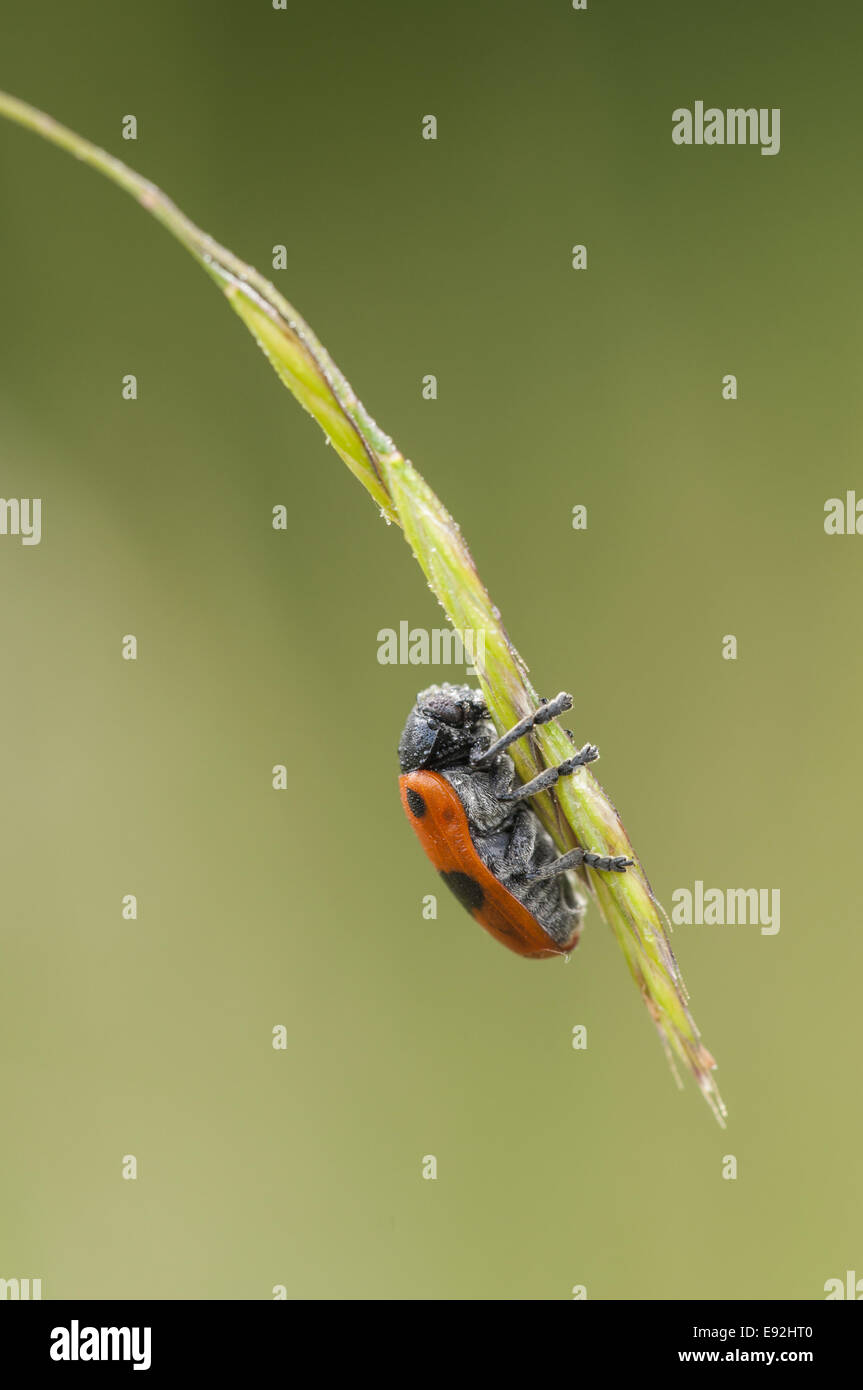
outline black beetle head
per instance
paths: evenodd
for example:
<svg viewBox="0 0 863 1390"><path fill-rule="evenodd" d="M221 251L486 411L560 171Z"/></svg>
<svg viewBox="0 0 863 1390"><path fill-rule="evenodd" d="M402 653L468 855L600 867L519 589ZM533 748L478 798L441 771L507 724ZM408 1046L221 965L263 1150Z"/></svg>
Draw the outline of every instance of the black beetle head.
<svg viewBox="0 0 863 1390"><path fill-rule="evenodd" d="M489 745L494 735L487 709L480 693L469 686L445 684L420 692L405 726L398 748L399 763L402 773L424 768L439 769L466 764L475 748Z"/></svg>

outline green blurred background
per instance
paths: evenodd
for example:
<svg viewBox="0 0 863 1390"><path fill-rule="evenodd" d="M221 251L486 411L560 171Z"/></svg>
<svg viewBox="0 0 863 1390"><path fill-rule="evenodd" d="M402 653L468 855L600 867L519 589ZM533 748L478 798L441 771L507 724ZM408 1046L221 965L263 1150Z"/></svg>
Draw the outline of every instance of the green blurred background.
<svg viewBox="0 0 863 1390"><path fill-rule="evenodd" d="M685 885L781 888L781 933L750 927L678 927L673 940L731 1117L723 1135L691 1081L679 1094L619 949L594 907L571 965L526 963L495 946L441 890L437 922L423 921L420 900L439 886L404 820L396 790L395 743L416 689L449 672L377 664L378 629L443 621L405 546L280 384L210 282L160 227L104 180L21 129L0 127L1 494L44 498L42 545L1 538L3 693L0 1277L42 1277L44 1297L269 1298L278 1283L293 1297L568 1298L577 1283L593 1298L823 1297L824 1280L862 1268L858 986L863 963L856 878L860 756L860 539L824 535L823 502L860 486L859 101L860 10L851 4L595 5L332 3L273 11L267 3L45 4L4 7L0 83L129 161L235 252L268 272L274 243L289 249L275 282L308 318L366 403L452 509L541 691L574 690L573 731L602 747L601 775L664 903ZM694 103L782 108L782 152L672 145L671 110ZM289 764L290 792L269 786L277 762ZM124 633L139 638L138 662L120 660ZM124 114L138 116L137 144L119 138ZM123 894L139 895L138 921L121 919ZM588 271L570 269L570 246L584 242ZM720 659L724 634L738 636L739 660ZM419 138L426 113L439 119L437 143ZM290 508L287 533L269 524L276 503ZM570 528L575 503L589 507L588 531ZM439 400L421 399L424 374L438 375ZM138 375L139 401L120 398L127 372ZM121 1179L123 1154L137 1155L138 1181ZM738 375L739 400L720 398L727 372ZM421 1179L424 1154L437 1155L438 1181ZM586 1053L569 1044L576 1023L588 1026ZM721 1178L725 1154L739 1162L737 1181Z"/></svg>

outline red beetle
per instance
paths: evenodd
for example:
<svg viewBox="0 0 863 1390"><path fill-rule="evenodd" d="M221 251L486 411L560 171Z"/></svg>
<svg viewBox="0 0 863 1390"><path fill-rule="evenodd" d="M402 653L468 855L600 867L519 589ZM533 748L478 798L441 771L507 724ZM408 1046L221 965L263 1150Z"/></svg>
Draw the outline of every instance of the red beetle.
<svg viewBox="0 0 863 1390"><path fill-rule="evenodd" d="M497 740L481 693L466 685L442 684L420 692L399 742L400 790L405 811L430 861L467 910L494 938L524 958L542 958L567 954L577 943L585 907L570 871L584 864L602 871L622 872L634 862L623 856L607 857L577 848L561 855L530 805L530 798L599 757L597 748L589 743L564 762L522 785L505 749L536 727L572 708L572 697L564 692L543 704Z"/></svg>

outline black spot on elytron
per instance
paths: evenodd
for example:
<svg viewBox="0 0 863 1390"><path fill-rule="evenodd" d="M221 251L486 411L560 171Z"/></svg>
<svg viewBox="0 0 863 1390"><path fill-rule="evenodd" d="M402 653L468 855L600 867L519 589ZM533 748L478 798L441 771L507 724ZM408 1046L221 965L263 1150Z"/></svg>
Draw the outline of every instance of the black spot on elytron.
<svg viewBox="0 0 863 1390"><path fill-rule="evenodd" d="M481 908L484 902L484 895L480 884L471 876L459 871L442 872L441 877L450 889L466 909L471 912Z"/></svg>
<svg viewBox="0 0 863 1390"><path fill-rule="evenodd" d="M412 788L408 787L406 792L407 802L410 810L416 818L420 818L425 815L427 808L426 803L422 795Z"/></svg>

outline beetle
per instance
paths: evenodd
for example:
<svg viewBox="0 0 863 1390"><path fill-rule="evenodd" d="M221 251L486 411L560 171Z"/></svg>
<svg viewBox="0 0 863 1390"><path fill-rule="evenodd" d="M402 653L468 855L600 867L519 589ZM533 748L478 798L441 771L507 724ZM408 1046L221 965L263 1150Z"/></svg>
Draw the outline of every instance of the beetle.
<svg viewBox="0 0 863 1390"><path fill-rule="evenodd" d="M561 855L530 804L530 798L599 758L598 748L588 743L558 766L544 771L524 785L505 750L538 726L551 721L572 707L572 696L564 692L541 705L498 739L482 694L470 686L444 683L419 692L398 745L401 803L429 859L464 907L496 940L524 958L539 959L568 954L578 942L586 902L576 890L571 871L583 865L606 872L624 872L634 861L624 856L608 857L577 848Z"/></svg>

